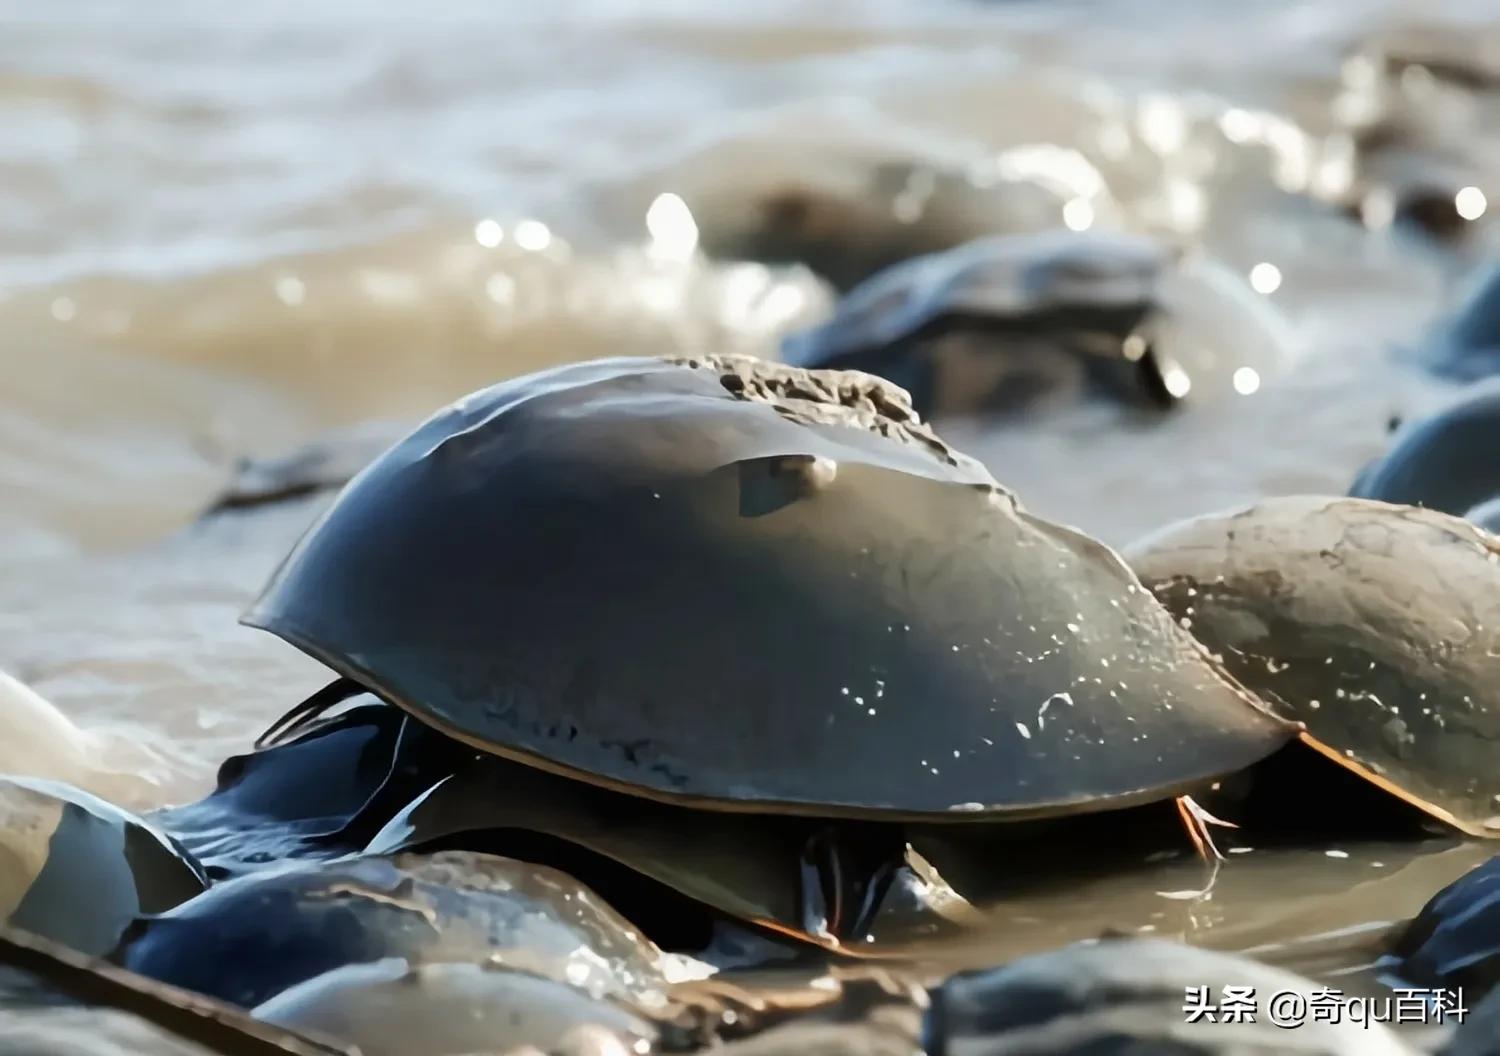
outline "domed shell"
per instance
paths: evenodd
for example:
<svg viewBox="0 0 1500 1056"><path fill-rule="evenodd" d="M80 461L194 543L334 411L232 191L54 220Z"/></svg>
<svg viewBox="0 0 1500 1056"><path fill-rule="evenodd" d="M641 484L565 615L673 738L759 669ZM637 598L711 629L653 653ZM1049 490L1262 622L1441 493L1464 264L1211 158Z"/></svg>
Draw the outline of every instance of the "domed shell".
<svg viewBox="0 0 1500 1056"><path fill-rule="evenodd" d="M1158 281L1170 262L1164 248L1146 239L1054 231L979 239L953 249L905 260L871 277L846 295L829 321L789 336L781 349L786 361L799 367L867 370L907 387L922 414L1019 407L1052 392L1076 392L1097 383L1132 401L1169 403L1175 398L1164 386L1155 353L1124 355L1126 338L1147 322Z"/></svg>
<svg viewBox="0 0 1500 1056"><path fill-rule="evenodd" d="M1474 835L1500 837L1500 775L1495 766L1500 740L1500 701L1494 690L1500 655L1500 540L1455 517L1429 510L1356 499L1299 496L1268 500L1251 508L1184 521L1127 548L1126 555L1143 581L1222 659L1232 674L1284 716L1307 724L1303 739L1335 760L1436 817Z"/></svg>
<svg viewBox="0 0 1500 1056"><path fill-rule="evenodd" d="M1350 496L1398 504L1422 506L1459 516L1500 493L1500 384L1487 383L1471 387L1461 399L1437 413L1401 428L1387 453L1361 470L1350 490Z"/></svg>
<svg viewBox="0 0 1500 1056"><path fill-rule="evenodd" d="M1036 815L1154 799L1251 764L1287 740L1291 730L1224 677L1106 546L1028 514L975 462L951 450L915 417L900 390L858 373L808 372L736 357L685 361L622 359L577 364L503 383L445 409L359 475L289 557L245 622L271 630L450 735L488 751L638 794L717 809L896 816Z"/></svg>
<svg viewBox="0 0 1500 1056"><path fill-rule="evenodd" d="M642 1005L658 1001L667 984L664 955L591 890L557 870L490 855L442 851L432 855L352 858L332 863L292 863L225 882L166 913L142 918L131 929L113 958L135 973L240 1005L253 1006L304 981L344 965L397 957L412 963L479 963L494 959L536 974L563 980L599 996L618 996Z"/></svg>
<svg viewBox="0 0 1500 1056"><path fill-rule="evenodd" d="M658 1032L649 1019L559 981L489 964L440 963L412 965L400 958L387 958L371 963L345 966L304 982L257 1007L252 1014L258 1019L284 1028L352 1042L362 1056L467 1056L483 1052L516 1054L551 1052L563 1056L649 1052Z"/></svg>
<svg viewBox="0 0 1500 1056"><path fill-rule="evenodd" d="M1240 368L1277 368L1287 356L1288 340L1283 319L1239 278L1211 260L1181 256L1163 242L1115 232L1058 230L980 239L948 251L907 260L876 275L849 293L829 321L789 336L781 349L787 362L800 367L867 370L910 387L922 414L1015 408L1049 395L1095 389L1131 405L1168 406L1185 397L1228 392Z"/></svg>
<svg viewBox="0 0 1500 1056"><path fill-rule="evenodd" d="M943 315L1042 321L1046 313L1062 313L1089 305L1102 315L1112 309L1119 314L1127 331L1149 308L1160 274L1170 263L1170 255L1154 241L1122 236L1083 235L1060 232L980 239L949 251L912 258L885 270L859 286L842 301L835 319L788 341L789 352L828 361L911 338Z"/></svg>

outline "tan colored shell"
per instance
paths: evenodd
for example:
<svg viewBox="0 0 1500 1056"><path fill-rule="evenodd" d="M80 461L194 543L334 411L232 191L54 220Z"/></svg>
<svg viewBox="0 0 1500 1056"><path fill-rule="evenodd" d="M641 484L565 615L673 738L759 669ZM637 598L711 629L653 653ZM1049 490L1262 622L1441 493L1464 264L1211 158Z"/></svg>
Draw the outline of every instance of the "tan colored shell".
<svg viewBox="0 0 1500 1056"><path fill-rule="evenodd" d="M1434 511L1353 498L1291 497L1175 525L1128 548L1125 555L1147 586L1222 660L1227 669L1285 717L1307 724L1304 739L1324 753L1441 819L1473 835L1500 836L1500 565L1500 540L1464 520Z"/></svg>

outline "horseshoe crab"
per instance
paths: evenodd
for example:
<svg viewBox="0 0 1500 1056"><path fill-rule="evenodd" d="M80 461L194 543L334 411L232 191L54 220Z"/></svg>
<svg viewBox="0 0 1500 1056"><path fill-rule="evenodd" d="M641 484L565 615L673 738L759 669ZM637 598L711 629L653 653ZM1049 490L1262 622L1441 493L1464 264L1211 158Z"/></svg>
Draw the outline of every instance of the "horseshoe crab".
<svg viewBox="0 0 1500 1056"><path fill-rule="evenodd" d="M473 1053L542 1051L579 1055L649 1051L658 1029L643 1016L556 980L490 964L440 963L413 966L401 958L389 958L337 969L295 986L253 1010L255 1018L290 1030L313 1031L353 1043L363 1056L466 1056Z"/></svg>
<svg viewBox="0 0 1500 1056"><path fill-rule="evenodd" d="M1479 385L1444 410L1400 429L1389 451L1362 470L1350 488L1350 496L1398 504L1422 506L1459 516L1500 494L1500 385Z"/></svg>
<svg viewBox="0 0 1500 1056"><path fill-rule="evenodd" d="M700 188L680 185L695 220L702 249L714 259L803 266L838 291L846 291L880 270L918 254L946 250L980 236L1058 226L1071 194L998 166L981 187L967 171L913 157L878 160L832 155L820 158L815 179L754 173L765 160L803 152L803 144L756 139L740 159L722 158ZM881 128L869 145L883 154L890 145L891 128ZM678 184L683 171L660 174Z"/></svg>
<svg viewBox="0 0 1500 1056"><path fill-rule="evenodd" d="M886 270L850 292L827 323L787 338L782 358L801 367L867 370L897 382L913 393L913 406L922 414L1021 408L1041 398L1093 389L1138 407L1170 407L1189 394L1228 386L1235 367L1263 362L1282 345L1279 321L1226 271L1179 259L1166 246L1146 238L1111 233L1058 231L977 240L949 251L911 259ZM1227 344L1231 332L1237 341L1261 346L1252 351ZM1237 321L1226 327L1225 313Z"/></svg>
<svg viewBox="0 0 1500 1056"><path fill-rule="evenodd" d="M361 469L408 430L393 421L374 421L331 431L289 453L273 458L240 458L225 489L207 511L206 515L301 499L340 488Z"/></svg>
<svg viewBox="0 0 1500 1056"><path fill-rule="evenodd" d="M641 1004L660 1003L669 968L662 953L584 885L552 869L488 855L447 852L428 856L368 857L329 863L296 863L218 884L207 893L172 910L139 920L126 934L112 958L138 974L251 1008L304 981L344 966L397 958L410 965L494 962L563 981L597 997L617 997Z"/></svg>
<svg viewBox="0 0 1500 1056"><path fill-rule="evenodd" d="M619 909L651 935L676 948L744 945L744 936L724 936L716 922L687 912L658 885L740 920L756 922L776 932L791 929L824 939L853 935L870 945L895 937L908 939L973 919L973 911L894 826L849 820L834 829L824 819L784 815L767 816L750 826L725 827L722 814L663 803L564 778L533 767L488 755L464 761L394 816L366 847L366 853L424 852L448 846L491 847L553 862L609 891Z"/></svg>
<svg viewBox="0 0 1500 1056"><path fill-rule="evenodd" d="M566 366L482 390L442 411L360 474L295 549L245 620L279 635L337 671L344 681L291 712L270 737L283 737L339 700L369 689L444 736L438 739L629 797L704 812L823 819L815 845L781 867L838 893L834 905L868 903L870 878L901 863L900 842L878 862L830 851L856 823L1019 821L1169 801L1274 752L1295 731L1226 679L1106 546L1025 512L977 463L950 448L913 413L904 392L865 374L805 371L737 356L679 360L615 359ZM761 922L826 945L855 933L811 936L799 917ZM697 848L679 843L663 852L694 862Z"/></svg>
<svg viewBox="0 0 1500 1056"><path fill-rule="evenodd" d="M92 955L111 950L126 927L138 914L166 910L202 892L208 883L201 866L175 842L145 821L76 788L58 782L14 776L0 777L0 920Z"/></svg>
<svg viewBox="0 0 1500 1056"><path fill-rule="evenodd" d="M1470 835L1500 837L1500 773L1494 766L1500 744L1500 699L1495 692L1496 657L1500 650L1500 542L1469 523L1435 511L1350 498L1293 497L1268 500L1251 508L1182 522L1131 546L1125 554L1141 578L1194 635L1221 656L1226 668L1285 718L1304 723L1303 742L1413 806Z"/></svg>
<svg viewBox="0 0 1500 1056"><path fill-rule="evenodd" d="M1500 858L1494 858L1457 879L1434 896L1404 930L1381 965L1407 985L1463 991L1474 1002L1500 985Z"/></svg>
<svg viewBox="0 0 1500 1056"><path fill-rule="evenodd" d="M1304 1020L1290 1029L1270 1017L1278 1013L1267 1004L1285 991L1305 998L1321 989L1314 981L1246 958L1155 939L1108 938L1027 957L996 969L959 973L933 991L923 1051L936 1056L955 1056L977 1052L1054 1056L1077 1053L1169 1053L1238 1056L1306 1053L1321 1056L1417 1056L1382 1023L1315 1015L1303 1008ZM1222 1011L1225 987L1249 994L1238 1006L1251 1015L1241 1018Z"/></svg>

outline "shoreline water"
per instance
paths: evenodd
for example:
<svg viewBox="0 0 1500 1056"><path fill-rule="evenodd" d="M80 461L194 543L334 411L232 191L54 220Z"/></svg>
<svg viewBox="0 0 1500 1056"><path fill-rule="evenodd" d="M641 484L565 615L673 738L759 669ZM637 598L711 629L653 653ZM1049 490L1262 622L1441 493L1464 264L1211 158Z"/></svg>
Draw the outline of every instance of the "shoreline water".
<svg viewBox="0 0 1500 1056"><path fill-rule="evenodd" d="M803 11L805 5L561 4L486 18L477 5L292 8L172 7L123 20L101 3L56 13L0 2L0 165L9 187L0 209L0 497L0 669L27 684L79 731L64 738L56 716L18 692L0 693L0 713L31 725L39 767L73 768L82 787L137 810L191 800L210 788L217 765L326 677L319 665L235 621L328 495L202 520L245 458L281 456L343 429L399 430L467 391L544 366L602 356L738 351L774 357L780 336L828 316L837 291L808 269L733 258L778 194L833 202L834 241L889 228L895 238L1075 224L1146 232L1211 259L1285 322L1286 348L1246 350L1261 370L1255 391L1196 402L1148 427L1096 406L1065 408L1034 421L938 420L944 439L982 461L1028 508L1120 547L1170 522L1280 494L1343 494L1362 465L1385 449L1391 419L1418 419L1458 393L1398 354L1419 346L1500 242L1500 186L1490 187L1491 210L1452 243L1352 221L1340 204L1358 182L1342 115L1384 98L1351 50L1364 38L1439 15L1418 4L1274 5L1125 3L901 5L874 0ZM1407 141L1433 172L1480 180L1495 170L1500 101L1465 102L1434 78L1399 76L1393 128L1408 106L1439 114ZM1323 902L1287 907L1273 895L1243 897L1235 917L1211 905L1182 932L1296 944ZM1268 887L1321 889L1334 865L1318 850L1257 867L1277 877ZM1441 884L1416 861L1408 884L1382 883L1392 913L1413 911ZM664 193L681 197L692 236L648 219ZM1440 13L1459 33L1493 15L1473 2ZM1174 865L1163 891L1192 886Z"/></svg>

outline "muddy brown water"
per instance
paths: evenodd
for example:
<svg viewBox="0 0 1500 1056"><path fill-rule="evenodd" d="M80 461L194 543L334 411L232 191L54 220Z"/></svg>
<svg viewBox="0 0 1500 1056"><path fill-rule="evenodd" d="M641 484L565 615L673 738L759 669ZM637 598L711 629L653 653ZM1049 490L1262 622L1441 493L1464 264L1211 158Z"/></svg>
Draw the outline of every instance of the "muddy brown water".
<svg viewBox="0 0 1500 1056"><path fill-rule="evenodd" d="M998 202L970 188L939 200L920 178L892 199L871 198L872 170L915 161L988 181L1022 175L1072 205L1069 222L1151 232L1202 250L1286 318L1285 348L1237 348L1255 382L1148 428L1088 406L1013 425L970 419L938 423L946 439L983 460L1032 509L1120 545L1168 521L1273 494L1340 492L1385 442L1387 422L1441 405L1454 390L1397 361L1392 347L1415 344L1497 240L1493 208L1449 244L1355 223L1329 204L1354 185L1340 121L1380 103L1433 114L1421 153L1496 203L1496 99L1420 73L1379 89L1374 66L1346 56L1362 37L1439 16L1427 6L1361 0L1251 11L1233 3L947 4L920 9L874 0L817 6L558 3L491 18L459 0L423 5L420 19L403 4L176 8L123 16L100 4L56 10L0 0L0 641L0 668L39 693L0 683L3 766L62 778L139 810L202 795L218 763L326 677L316 663L234 621L323 501L318 498L199 523L243 455L281 455L331 429L410 424L466 390L544 365L603 355L739 350L772 355L780 334L826 315L835 292L805 270L705 260L694 247L734 245L754 201L787 186L845 196L858 224L967 225ZM1489 851L1439 838L1419 843L1341 842L1230 854L1214 876L1188 854L1090 877L1086 846L1075 877L1005 899L961 946L915 952L934 967L987 963L1113 929L1187 939L1364 986L1385 930ZM1494 16L1480 3L1445 5L1441 22L1461 36ZM1018 230L1056 225L1062 217L1008 201L1005 223ZM1213 327L1187 310L1183 327Z"/></svg>

